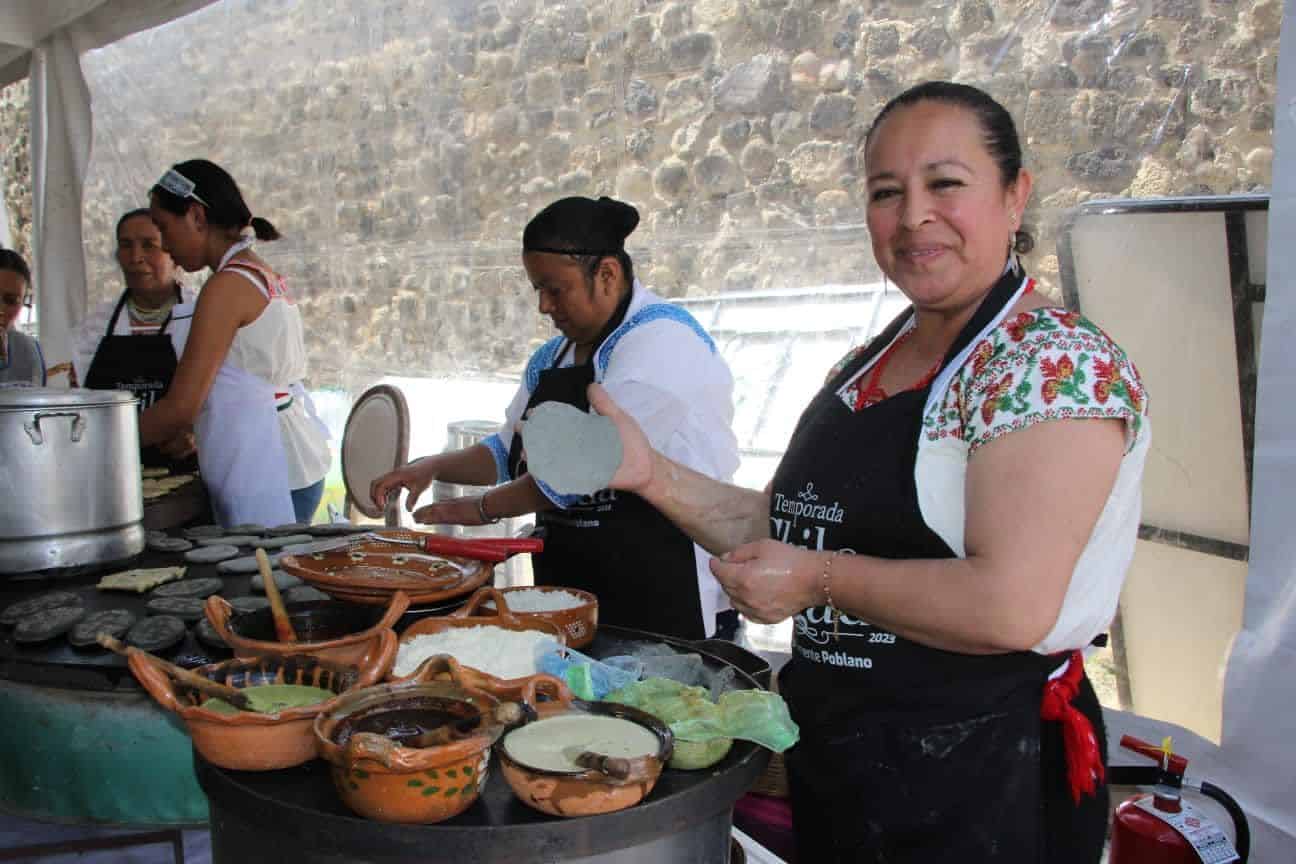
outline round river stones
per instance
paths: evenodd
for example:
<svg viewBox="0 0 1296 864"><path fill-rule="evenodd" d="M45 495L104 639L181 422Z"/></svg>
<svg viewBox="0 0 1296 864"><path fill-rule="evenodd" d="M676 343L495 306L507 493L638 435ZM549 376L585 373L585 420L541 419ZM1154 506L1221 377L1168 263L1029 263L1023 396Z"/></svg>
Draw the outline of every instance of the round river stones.
<svg viewBox="0 0 1296 864"><path fill-rule="evenodd" d="M226 533L225 529L221 526L217 525L201 525L183 529L182 533L186 538L191 539L219 537Z"/></svg>
<svg viewBox="0 0 1296 864"><path fill-rule="evenodd" d="M75 594L64 591L54 591L19 601L5 608L0 614L0 624L7 625L13 625L34 613L47 611L62 607L82 607L82 600Z"/></svg>
<svg viewBox="0 0 1296 864"><path fill-rule="evenodd" d="M280 570L272 570L271 573L277 587L282 591L304 584L301 579L293 575ZM261 574L257 572L251 576L249 584L251 590L264 592L265 586L264 580Z"/></svg>
<svg viewBox="0 0 1296 864"><path fill-rule="evenodd" d="M205 577L207 578L184 579L162 585L152 591L152 597L180 597L202 599L221 591L224 586L223 580L217 577Z"/></svg>
<svg viewBox="0 0 1296 864"><path fill-rule="evenodd" d="M259 597L244 596L234 598L229 601L232 608L239 613L248 613L255 612L270 606L270 602L267 598Z"/></svg>
<svg viewBox="0 0 1296 864"><path fill-rule="evenodd" d="M200 599L189 597L156 597L148 601L145 608L151 614L164 617L173 616L183 621L197 621L204 617L204 602Z"/></svg>
<svg viewBox="0 0 1296 864"><path fill-rule="evenodd" d="M266 533L265 527L258 524L250 523L241 524L233 526L228 529L230 534L239 535L250 535L259 536Z"/></svg>
<svg viewBox="0 0 1296 864"><path fill-rule="evenodd" d="M149 538L146 543L147 548L153 551L164 552L184 552L194 548L193 542L182 538L173 538L164 536L157 539Z"/></svg>
<svg viewBox="0 0 1296 864"><path fill-rule="evenodd" d="M200 564L208 564L220 562L239 556L240 552L237 546L221 544L222 545L203 546L184 552L184 560L189 563Z"/></svg>
<svg viewBox="0 0 1296 864"><path fill-rule="evenodd" d="M259 572L259 565L255 556L245 556L221 561L217 565L218 572L222 574L253 574ZM271 567L276 566L281 555L277 554L269 554L268 559Z"/></svg>
<svg viewBox="0 0 1296 864"><path fill-rule="evenodd" d="M211 538L198 538L196 542L199 546L210 547L221 545L228 545L238 547L252 545L253 541L260 540L259 536L227 534L219 537Z"/></svg>
<svg viewBox="0 0 1296 864"><path fill-rule="evenodd" d="M219 634L207 619L203 618L195 625L194 630L195 636L200 642L209 647L219 649L229 650L228 646L221 638Z"/></svg>
<svg viewBox="0 0 1296 864"><path fill-rule="evenodd" d="M14 641L20 643L42 642L65 633L75 625L86 613L84 607L79 606L63 606L33 612L16 623L13 633Z"/></svg>
<svg viewBox="0 0 1296 864"><path fill-rule="evenodd" d="M129 629L124 641L145 651L156 652L172 647L183 639L186 631L185 622L179 618L171 615L163 614L144 618Z"/></svg>
<svg viewBox="0 0 1296 864"><path fill-rule="evenodd" d="M251 539L251 545L255 548L260 548L268 551L279 549L291 545L308 542L315 538L310 534L294 534L274 537Z"/></svg>
<svg viewBox="0 0 1296 864"><path fill-rule="evenodd" d="M264 533L270 536L283 536L304 533L311 527L308 523L289 523L276 526L267 529Z"/></svg>
<svg viewBox="0 0 1296 864"><path fill-rule="evenodd" d="M120 639L137 620L136 615L127 609L118 608L98 611L89 615L77 623L68 634L68 640L74 647L89 647L97 644L98 634L103 633Z"/></svg>
<svg viewBox="0 0 1296 864"><path fill-rule="evenodd" d="M324 600L330 600L329 595L311 586L304 585L291 588L281 594L285 603Z"/></svg>

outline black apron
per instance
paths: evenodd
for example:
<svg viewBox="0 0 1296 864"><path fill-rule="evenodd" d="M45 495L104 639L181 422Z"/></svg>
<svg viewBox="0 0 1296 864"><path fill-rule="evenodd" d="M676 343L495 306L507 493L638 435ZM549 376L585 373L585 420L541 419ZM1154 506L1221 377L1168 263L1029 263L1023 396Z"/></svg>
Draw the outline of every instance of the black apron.
<svg viewBox="0 0 1296 864"><path fill-rule="evenodd" d="M1063 659L1026 652L995 655L969 655L923 646L848 615L835 622L822 605L796 615L792 659L781 672L779 685L802 731L801 743L786 755L800 862L944 862L949 860L1011 862L1098 861L1106 816L1106 789L1079 809L1070 801L1058 729L1043 729L1039 714L1044 682ZM857 412L846 406L836 391L889 344L907 322L907 311L819 392L803 414L772 483L771 524L774 539L816 549L846 551L891 559L952 558L955 553L923 520L918 504L915 467L924 407L931 387L898 393ZM990 323L1016 292L1022 277L1009 273L996 284L943 359L943 369ZM1102 742L1101 714L1087 682L1075 705L1089 715ZM1056 853L1044 845L1055 831L1064 849Z"/></svg>
<svg viewBox="0 0 1296 864"><path fill-rule="evenodd" d="M115 335L114 330L129 295L125 292L116 306L89 368L84 385L87 389L110 390L130 390L139 400L138 408L141 412L163 397L170 386L178 364L171 338L166 332L172 318L170 312L155 334ZM174 461L155 446L141 447L141 461L144 466L167 467L177 473L191 473L197 470L196 455ZM176 303L182 302L181 291L176 287Z"/></svg>
<svg viewBox="0 0 1296 864"><path fill-rule="evenodd" d="M605 489L587 497L574 507L539 512L536 520L545 530L544 551L533 558L536 585L569 587L589 591L599 598L599 622L690 640L705 638L694 551L691 540L641 497L626 492ZM551 368L542 371L525 410L547 401L562 402L588 412L587 386L594 381L594 349L585 363L558 368L568 344L559 351ZM517 478L526 472L521 436L514 435L509 454L510 477ZM630 297L625 299L599 339L599 345L623 320Z"/></svg>

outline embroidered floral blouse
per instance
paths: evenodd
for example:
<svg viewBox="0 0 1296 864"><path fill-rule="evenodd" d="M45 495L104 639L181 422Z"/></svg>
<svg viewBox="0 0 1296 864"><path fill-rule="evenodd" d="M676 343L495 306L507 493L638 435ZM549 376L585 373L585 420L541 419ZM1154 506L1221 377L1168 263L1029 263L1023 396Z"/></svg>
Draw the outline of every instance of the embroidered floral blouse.
<svg viewBox="0 0 1296 864"><path fill-rule="evenodd" d="M1141 477L1150 439L1148 398L1137 370L1125 352L1100 328L1080 314L1058 308L1041 308L1011 316L979 336L962 366L947 379L939 375L925 407L915 467L915 481L923 520L959 556L964 557L965 485L968 460L980 446L1003 435L1054 419L1115 418L1125 421L1126 449L1114 487L1076 566L1060 614L1051 631L1034 650L1043 654L1082 647L1110 624L1135 544L1141 506ZM870 367L866 367L837 392L845 403L855 411L857 392ZM831 379L858 354L854 352L834 367Z"/></svg>

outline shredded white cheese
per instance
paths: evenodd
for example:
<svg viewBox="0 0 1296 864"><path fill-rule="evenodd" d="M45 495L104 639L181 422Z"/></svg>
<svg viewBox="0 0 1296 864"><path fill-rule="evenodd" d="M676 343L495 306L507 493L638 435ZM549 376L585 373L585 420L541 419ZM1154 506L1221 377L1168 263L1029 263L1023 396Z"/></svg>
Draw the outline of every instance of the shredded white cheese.
<svg viewBox="0 0 1296 864"><path fill-rule="evenodd" d="M557 643L551 635L535 630L515 631L495 626L486 625L467 627L453 627L436 634L418 635L400 646L394 666L394 673L399 676L411 675L425 659L438 654L450 654L461 664L503 679L526 677L538 673L538 657L546 650L556 647Z"/></svg>
<svg viewBox="0 0 1296 864"><path fill-rule="evenodd" d="M509 591L504 594L504 601L510 611L517 612L536 612L555 611L583 606L586 601L580 596L565 590L524 589L516 591ZM495 605L493 601L487 601L483 606L494 609Z"/></svg>

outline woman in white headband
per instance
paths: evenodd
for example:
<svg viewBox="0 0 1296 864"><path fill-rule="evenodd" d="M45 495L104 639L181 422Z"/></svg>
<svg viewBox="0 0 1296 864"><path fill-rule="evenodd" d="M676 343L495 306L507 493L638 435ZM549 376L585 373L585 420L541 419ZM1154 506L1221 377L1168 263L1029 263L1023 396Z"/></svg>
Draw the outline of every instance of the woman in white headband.
<svg viewBox="0 0 1296 864"><path fill-rule="evenodd" d="M150 192L150 212L175 263L191 273L209 267L214 273L200 293L185 349L168 393L140 416L141 443L147 445L167 440L191 424L196 433L201 474L211 496L216 520L227 526L246 523L273 525L295 521L308 522L318 505L330 459L325 428L315 415L302 381L307 371L301 315L288 293L284 279L252 250L253 239L244 235L249 226L258 240L271 241L281 236L268 220L253 217L233 177L208 160L189 160L168 170Z"/></svg>

